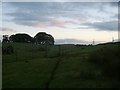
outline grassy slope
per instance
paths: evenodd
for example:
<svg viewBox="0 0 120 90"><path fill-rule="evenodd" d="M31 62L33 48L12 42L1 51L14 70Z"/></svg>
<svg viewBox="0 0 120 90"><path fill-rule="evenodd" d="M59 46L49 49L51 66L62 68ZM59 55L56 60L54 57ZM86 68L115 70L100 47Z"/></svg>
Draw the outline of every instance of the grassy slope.
<svg viewBox="0 0 120 90"><path fill-rule="evenodd" d="M45 56L45 54L44 47L42 46L30 44L10 43L8 44L12 44L15 50L15 53L10 55L3 55L3 88L11 88L9 87L18 88L44 88L46 83L47 82L55 65L59 57L59 47L57 46L48 46L47 49L47 56ZM102 69L96 66L95 65L95 64L88 62L88 60L89 54L90 54L95 50L105 46L99 46L79 47L71 45L62 45L61 48L61 61L59 66L57 70L54 78L50 84L51 89L52 88L54 87L75 88L94 88L98 87L102 88L109 87L120 87L120 85L119 81L115 79L111 79L107 77L100 75ZM4 47L7 44L3 44ZM95 74L90 74L91 72Z"/></svg>

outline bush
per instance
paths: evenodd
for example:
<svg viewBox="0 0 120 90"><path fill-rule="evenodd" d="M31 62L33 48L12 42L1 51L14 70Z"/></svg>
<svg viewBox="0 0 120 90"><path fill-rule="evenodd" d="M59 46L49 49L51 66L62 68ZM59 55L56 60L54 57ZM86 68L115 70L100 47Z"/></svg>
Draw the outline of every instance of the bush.
<svg viewBox="0 0 120 90"><path fill-rule="evenodd" d="M104 75L107 75L115 77L118 76L116 77L120 78L120 46L118 45L109 45L111 46L106 46L99 49L90 54L89 59L89 61L96 64L102 68L104 73L106 74Z"/></svg>

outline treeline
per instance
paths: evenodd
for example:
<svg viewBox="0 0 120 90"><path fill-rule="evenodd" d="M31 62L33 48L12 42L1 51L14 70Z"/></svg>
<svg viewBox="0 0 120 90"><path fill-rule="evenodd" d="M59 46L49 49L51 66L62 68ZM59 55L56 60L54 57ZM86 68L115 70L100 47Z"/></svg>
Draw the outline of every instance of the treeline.
<svg viewBox="0 0 120 90"><path fill-rule="evenodd" d="M26 43L30 43L39 44L43 44L44 45L45 44L50 45L54 45L54 37L51 35L44 32L40 32L38 33L33 37L30 36L30 35L23 33L18 33L14 35L9 36L7 35L3 35L3 38L2 42L13 42Z"/></svg>

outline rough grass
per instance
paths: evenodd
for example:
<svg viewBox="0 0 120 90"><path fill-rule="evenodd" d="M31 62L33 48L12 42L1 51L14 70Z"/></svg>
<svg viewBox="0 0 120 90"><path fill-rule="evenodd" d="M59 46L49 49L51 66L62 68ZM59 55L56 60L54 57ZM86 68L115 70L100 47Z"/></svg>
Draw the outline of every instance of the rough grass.
<svg viewBox="0 0 120 90"><path fill-rule="evenodd" d="M118 79L106 77L103 73L104 67L100 67L97 63L95 60L99 58L100 57L98 53L96 51L102 48L111 47L109 48L113 47L117 50L116 46L90 46L84 46L84 48L79 46L69 45L61 45L60 48L61 52L59 52L59 47L58 45L52 46L47 46L47 48L45 48L45 46L36 45L23 43L4 43L3 46L7 45L9 44L13 46L14 48L15 53L14 53L10 55L3 55L3 60L2 58L3 64L3 88L44 88L46 87L46 83L49 79L51 75L51 73L55 65L60 57L61 61L56 71L53 79L50 83L49 87L52 88L108 88L119 87L120 89L120 83ZM90 59L88 58L92 57L92 60L96 63L91 63ZM113 59L116 58L111 56L111 60L115 60ZM105 51L106 53L110 51Z"/></svg>
<svg viewBox="0 0 120 90"><path fill-rule="evenodd" d="M96 64L103 69L103 71L107 76L111 76L116 78L116 77L120 79L120 45L108 45L110 46L105 46L101 48L100 49L95 51L91 54L90 55L90 59L89 57L90 62L94 62L92 63Z"/></svg>

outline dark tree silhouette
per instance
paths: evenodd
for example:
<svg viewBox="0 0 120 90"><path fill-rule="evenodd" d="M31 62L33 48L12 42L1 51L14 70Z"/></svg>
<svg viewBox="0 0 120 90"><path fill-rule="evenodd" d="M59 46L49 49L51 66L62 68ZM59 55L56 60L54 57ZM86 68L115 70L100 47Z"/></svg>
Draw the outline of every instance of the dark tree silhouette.
<svg viewBox="0 0 120 90"><path fill-rule="evenodd" d="M13 46L9 45L10 46L2 46L2 52L3 56L5 54L10 54L14 53L14 49Z"/></svg>
<svg viewBox="0 0 120 90"><path fill-rule="evenodd" d="M26 34L14 34L16 35L11 35L9 38L10 41L13 42L21 42L28 43L33 42L33 39L30 35Z"/></svg>
<svg viewBox="0 0 120 90"><path fill-rule="evenodd" d="M9 42L9 38L8 35L3 35L3 39L2 42Z"/></svg>
<svg viewBox="0 0 120 90"><path fill-rule="evenodd" d="M54 45L54 40L53 36L44 32L40 32L36 34L34 38L36 44L41 44L50 45Z"/></svg>

